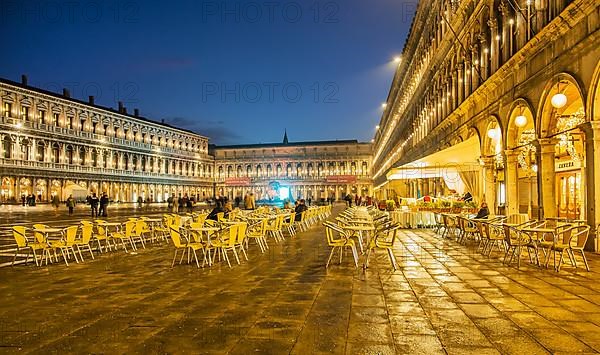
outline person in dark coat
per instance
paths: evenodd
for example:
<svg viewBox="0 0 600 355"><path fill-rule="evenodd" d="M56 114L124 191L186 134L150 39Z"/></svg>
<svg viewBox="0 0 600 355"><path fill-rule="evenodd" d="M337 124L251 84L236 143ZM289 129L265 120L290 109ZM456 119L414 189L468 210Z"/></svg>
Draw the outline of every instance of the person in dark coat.
<svg viewBox="0 0 600 355"><path fill-rule="evenodd" d="M89 200L89 203L91 207L91 213L92 217L98 217L98 208L99 200L95 193L93 193Z"/></svg>
<svg viewBox="0 0 600 355"><path fill-rule="evenodd" d="M295 217L295 221L300 221L301 219L301 215L304 211L308 210L308 208L305 203L305 199L301 199L295 209L296 214Z"/></svg>
<svg viewBox="0 0 600 355"><path fill-rule="evenodd" d="M106 193L103 193L102 197L100 199L99 203L100 205L98 214L103 217L107 217L107 207L109 203L109 199Z"/></svg>
<svg viewBox="0 0 600 355"><path fill-rule="evenodd" d="M220 199L218 199L214 208L209 214L207 217L207 219L211 220L218 221L218 213L224 212L223 203L224 202Z"/></svg>
<svg viewBox="0 0 600 355"><path fill-rule="evenodd" d="M477 214L475 218L478 219L483 219L488 217L490 213L486 202L482 202L480 209Z"/></svg>

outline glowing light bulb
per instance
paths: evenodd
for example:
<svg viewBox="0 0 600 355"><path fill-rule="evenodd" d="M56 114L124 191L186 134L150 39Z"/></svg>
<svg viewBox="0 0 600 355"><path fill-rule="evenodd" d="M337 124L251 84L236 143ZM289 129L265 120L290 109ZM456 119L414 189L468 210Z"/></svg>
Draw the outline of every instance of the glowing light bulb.
<svg viewBox="0 0 600 355"><path fill-rule="evenodd" d="M522 115L518 115L515 119L515 125L520 128L525 127L527 124L527 117L521 114Z"/></svg>
<svg viewBox="0 0 600 355"><path fill-rule="evenodd" d="M567 96L562 93L557 93L551 98L551 102L552 106L558 109L564 107L567 103Z"/></svg>

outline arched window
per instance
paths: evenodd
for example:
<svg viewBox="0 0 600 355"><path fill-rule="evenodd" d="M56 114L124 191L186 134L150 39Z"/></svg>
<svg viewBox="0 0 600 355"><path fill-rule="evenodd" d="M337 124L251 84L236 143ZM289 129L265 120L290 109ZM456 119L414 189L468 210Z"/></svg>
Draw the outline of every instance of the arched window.
<svg viewBox="0 0 600 355"><path fill-rule="evenodd" d="M117 169L119 168L118 164L119 160L119 156L118 153L114 152L112 156L112 168Z"/></svg>
<svg viewBox="0 0 600 355"><path fill-rule="evenodd" d="M66 148L66 163L69 164L73 164L73 147L70 145L69 144Z"/></svg>
<svg viewBox="0 0 600 355"><path fill-rule="evenodd" d="M141 170L145 172L146 170L146 158L143 156L142 155L141 162Z"/></svg>
<svg viewBox="0 0 600 355"><path fill-rule="evenodd" d="M85 165L86 161L86 153L84 148L82 146L79 150L79 162L81 166Z"/></svg>
<svg viewBox="0 0 600 355"><path fill-rule="evenodd" d="M91 153L91 157L92 165L93 167L97 167L98 159L98 155L96 149L92 149Z"/></svg>
<svg viewBox="0 0 600 355"><path fill-rule="evenodd" d="M29 160L30 158L30 141L27 139L23 139L21 142L21 154L22 152L21 158L24 160Z"/></svg>
<svg viewBox="0 0 600 355"><path fill-rule="evenodd" d="M12 140L9 136L5 136L4 141L3 139L3 144L4 158L7 159L11 159L12 157Z"/></svg>
<svg viewBox="0 0 600 355"><path fill-rule="evenodd" d="M105 149L102 154L103 158L103 168L107 168L108 166L108 153Z"/></svg>
<svg viewBox="0 0 600 355"><path fill-rule="evenodd" d="M57 143L53 143L52 148L52 162L56 164L58 164L60 161L60 145Z"/></svg>
<svg viewBox="0 0 600 355"><path fill-rule="evenodd" d="M129 170L129 158L128 154L124 154L123 161L124 168L125 170Z"/></svg>
<svg viewBox="0 0 600 355"><path fill-rule="evenodd" d="M137 166L138 160L137 155L133 155L132 160L132 170L135 171L137 170Z"/></svg>
<svg viewBox="0 0 600 355"><path fill-rule="evenodd" d="M45 146L44 142L39 141L37 144L36 158L37 161L42 162L45 160Z"/></svg>

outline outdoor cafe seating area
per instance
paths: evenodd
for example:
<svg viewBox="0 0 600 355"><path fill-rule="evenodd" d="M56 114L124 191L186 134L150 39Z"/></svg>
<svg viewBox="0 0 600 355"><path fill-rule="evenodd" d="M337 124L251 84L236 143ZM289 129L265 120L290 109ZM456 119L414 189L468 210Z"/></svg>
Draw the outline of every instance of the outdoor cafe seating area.
<svg viewBox="0 0 600 355"><path fill-rule="evenodd" d="M401 225L392 221L388 213L380 211L374 206L363 207L362 205L348 208L343 211L333 220L328 220L323 223L326 229L326 236L328 245L331 249L326 265L328 267L337 249L339 256L339 261L341 264L345 249L351 250L355 266L359 268L359 261L362 256L363 262L362 267L366 269L369 265L369 257L378 250L385 251L394 270L398 270L398 264L395 256L393 250Z"/></svg>
<svg viewBox="0 0 600 355"><path fill-rule="evenodd" d="M515 214L507 216L497 215L481 219L476 219L473 214L436 213L435 231L439 236L453 240L461 244L473 243L479 252L487 256L497 253L506 265L516 264L519 268L523 258L527 258L528 262L539 267L549 268L551 263L555 271L559 271L564 264L568 262L570 266L577 268L583 264L587 271L591 271L584 250L591 228L581 220L571 220L562 218L530 219L527 214Z"/></svg>
<svg viewBox="0 0 600 355"><path fill-rule="evenodd" d="M261 207L254 210L235 210L226 215L222 212L217 215L217 220L207 219L209 213L166 214L159 216L149 216L133 217L117 222L102 220L82 220L77 224L59 227L37 224L30 226L17 225L12 227L12 232L16 245L12 263L13 267L17 258L24 258L26 263L31 259L39 266L63 262L68 266L70 262L80 263L88 259L93 259L99 254L119 252L132 253L156 245L164 245L168 242L174 249L172 268L178 260L180 265L185 261L193 263L198 267L211 266L216 262L225 262L231 268L233 258L238 265L242 257L247 260L248 249L255 246L262 254L269 248L269 243L282 243L287 236L291 237L325 219L331 214L331 206L309 207L296 221L295 212L291 211Z"/></svg>

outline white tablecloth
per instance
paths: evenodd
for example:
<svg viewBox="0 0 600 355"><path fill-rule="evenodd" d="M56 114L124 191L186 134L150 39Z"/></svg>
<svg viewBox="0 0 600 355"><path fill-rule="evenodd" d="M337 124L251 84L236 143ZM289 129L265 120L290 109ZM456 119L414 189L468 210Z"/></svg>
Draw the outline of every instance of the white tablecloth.
<svg viewBox="0 0 600 355"><path fill-rule="evenodd" d="M435 216L433 212L429 211L393 211L389 213L391 217L394 222L398 223L405 228L416 228L433 227L435 224Z"/></svg>

